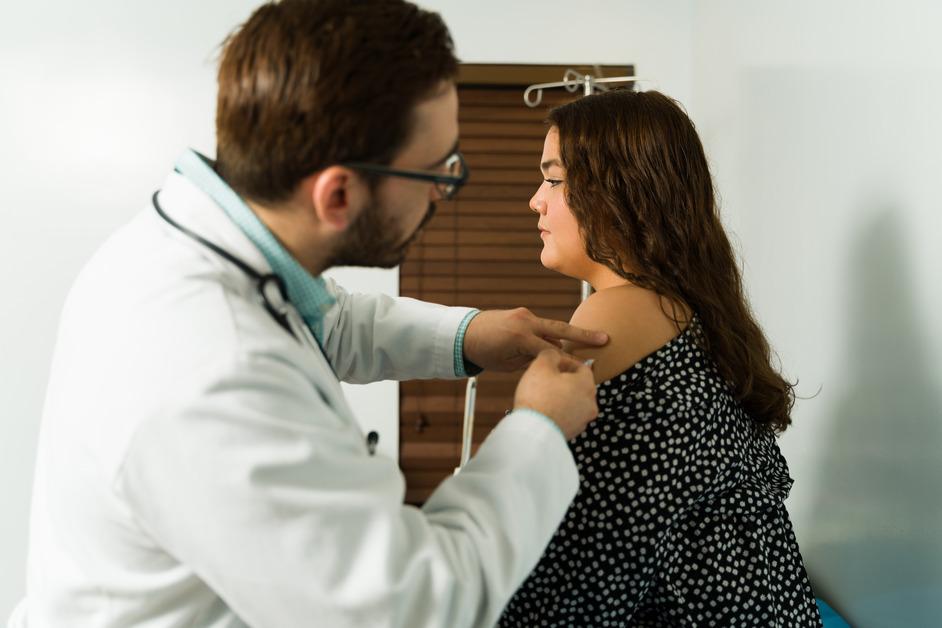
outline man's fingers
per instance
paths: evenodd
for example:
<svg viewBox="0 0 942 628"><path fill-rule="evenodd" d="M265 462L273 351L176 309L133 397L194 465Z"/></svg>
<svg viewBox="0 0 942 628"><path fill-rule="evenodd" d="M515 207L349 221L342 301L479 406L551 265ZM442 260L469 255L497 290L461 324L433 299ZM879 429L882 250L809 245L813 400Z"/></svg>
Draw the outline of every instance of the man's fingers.
<svg viewBox="0 0 942 628"><path fill-rule="evenodd" d="M541 344L533 343L532 347L536 350L532 355L536 357L544 353L548 354L543 358L550 358L553 363L562 364L562 360L566 362L566 372L573 371L578 367L585 366L591 369L594 359L586 359L567 352L559 348L556 344L546 341ZM560 369L564 370L561 365Z"/></svg>
<svg viewBox="0 0 942 628"><path fill-rule="evenodd" d="M558 367L561 372L570 373L575 373L585 367L583 361L573 357L568 354L563 353L560 357Z"/></svg>
<svg viewBox="0 0 942 628"><path fill-rule="evenodd" d="M585 361L569 354L554 348L547 348L539 353L538 359L543 361L560 372L569 373L573 373L582 368L588 368Z"/></svg>
<svg viewBox="0 0 942 628"><path fill-rule="evenodd" d="M537 318L537 324L543 336L549 339L564 340L568 340L582 344L597 346L602 346L608 342L608 335L603 332L588 330L559 321L551 319Z"/></svg>
<svg viewBox="0 0 942 628"><path fill-rule="evenodd" d="M556 353L560 353L560 349L554 342L535 336L531 336L531 337L524 339L524 344L522 354L535 357L544 352L548 351Z"/></svg>

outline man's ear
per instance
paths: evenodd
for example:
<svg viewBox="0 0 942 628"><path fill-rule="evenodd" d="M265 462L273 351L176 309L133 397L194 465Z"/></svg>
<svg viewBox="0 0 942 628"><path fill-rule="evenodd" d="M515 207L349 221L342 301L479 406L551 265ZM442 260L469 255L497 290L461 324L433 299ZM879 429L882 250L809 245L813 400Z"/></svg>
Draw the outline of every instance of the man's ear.
<svg viewBox="0 0 942 628"><path fill-rule="evenodd" d="M337 232L342 232L351 224L368 201L366 186L353 170L342 166L331 166L316 174L310 189L311 198L316 216L324 227Z"/></svg>

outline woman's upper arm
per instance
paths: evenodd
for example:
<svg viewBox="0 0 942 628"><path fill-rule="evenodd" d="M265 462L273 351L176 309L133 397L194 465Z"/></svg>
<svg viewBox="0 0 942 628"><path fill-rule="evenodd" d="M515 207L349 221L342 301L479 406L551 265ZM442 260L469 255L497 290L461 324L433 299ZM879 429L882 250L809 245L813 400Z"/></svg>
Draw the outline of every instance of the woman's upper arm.
<svg viewBox="0 0 942 628"><path fill-rule="evenodd" d="M677 331L666 324L666 317L655 298L647 291L614 288L594 293L576 309L570 321L572 325L606 332L611 339L604 347L593 347L564 341L563 349L582 359L595 359L593 370L598 384L628 369L636 363L662 346L676 335Z"/></svg>

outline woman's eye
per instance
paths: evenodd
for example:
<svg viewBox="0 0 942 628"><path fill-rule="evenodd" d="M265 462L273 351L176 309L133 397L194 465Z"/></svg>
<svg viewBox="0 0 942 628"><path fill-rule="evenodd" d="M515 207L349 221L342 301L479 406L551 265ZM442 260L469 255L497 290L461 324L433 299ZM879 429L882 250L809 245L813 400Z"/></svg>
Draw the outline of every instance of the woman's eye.
<svg viewBox="0 0 942 628"><path fill-rule="evenodd" d="M561 183L562 183L562 180L544 179L545 182L549 183L551 187L555 187Z"/></svg>

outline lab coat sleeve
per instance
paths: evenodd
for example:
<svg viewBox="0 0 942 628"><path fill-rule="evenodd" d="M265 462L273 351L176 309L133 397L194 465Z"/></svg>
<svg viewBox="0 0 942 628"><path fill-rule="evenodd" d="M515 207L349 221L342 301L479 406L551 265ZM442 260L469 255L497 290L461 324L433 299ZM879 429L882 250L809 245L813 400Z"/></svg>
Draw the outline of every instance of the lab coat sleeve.
<svg viewBox="0 0 942 628"><path fill-rule="evenodd" d="M253 358L217 374L140 427L131 442L115 483L115 492L128 504L140 528L162 549L195 572L247 623L257 628L317 625L336 627L432 627L493 626L510 597L536 563L577 491L578 475L566 442L549 422L523 412L504 417L460 475L446 479L421 510L403 504L404 479L392 459L367 455L360 431L327 407L311 382L291 364L270 356Z"/></svg>
<svg viewBox="0 0 942 628"><path fill-rule="evenodd" d="M328 289L338 302L325 314L323 329L323 347L339 379L351 383L361 384L384 380L437 379L455 379L455 339L460 323L473 308L443 306L404 297L393 297L381 294L365 294L349 293L331 280L327 280Z"/></svg>

